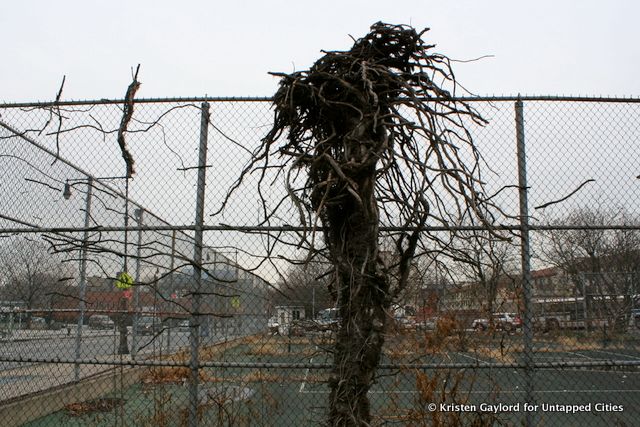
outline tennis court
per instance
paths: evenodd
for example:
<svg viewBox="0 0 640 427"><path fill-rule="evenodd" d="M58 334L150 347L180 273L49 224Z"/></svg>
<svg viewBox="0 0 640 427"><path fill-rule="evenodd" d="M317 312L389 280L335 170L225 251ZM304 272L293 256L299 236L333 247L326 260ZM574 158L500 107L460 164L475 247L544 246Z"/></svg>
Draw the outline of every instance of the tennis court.
<svg viewBox="0 0 640 427"><path fill-rule="evenodd" d="M580 425L632 425L640 416L640 410L633 404L640 399L640 373L635 366L604 366L606 361L640 361L640 352L630 348L535 351L533 363L545 366L560 362L571 366L537 368L533 374L533 401L526 394L526 371L522 368L523 354L512 349L504 353L479 348L466 351L447 350L430 354L418 351L400 356L395 352L385 355L377 380L369 393L377 424L396 423L403 425L457 419L467 424L480 417L507 425L520 425L528 410L537 424ZM319 425L325 417L330 390L328 384L331 360L328 342L318 337L263 337L240 340L211 355L215 363L237 363L238 366L207 367L202 370L200 397L203 422L213 424L249 425L252 419L261 419L265 425ZM108 412L93 412L77 415L64 410L33 422L29 426L60 425L111 425L119 419L134 419L149 424L163 420L169 425L179 425L187 416L188 389L184 384L184 368L151 368L146 372L161 372L122 392L116 391L110 397L123 399L122 406ZM587 362L599 366L581 366Z"/></svg>

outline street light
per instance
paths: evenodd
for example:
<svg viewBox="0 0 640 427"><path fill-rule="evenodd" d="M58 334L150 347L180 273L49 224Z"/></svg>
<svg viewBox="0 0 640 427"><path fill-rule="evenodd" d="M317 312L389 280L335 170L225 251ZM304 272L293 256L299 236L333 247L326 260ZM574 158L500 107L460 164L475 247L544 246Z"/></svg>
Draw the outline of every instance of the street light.
<svg viewBox="0 0 640 427"><path fill-rule="evenodd" d="M87 260L86 253L91 214L92 188L95 181L121 179L129 179L129 176L113 176L96 178L87 175L87 179L74 179L66 181L63 191L63 197L68 201L72 196L72 182L76 182L87 181L88 189L86 198L85 219L85 225L82 249L81 265L80 270L80 314L78 332L76 338L76 360L79 360L82 337L82 323L84 320L86 284L86 268ZM120 342L118 349L118 354L129 354L128 343L127 325L125 319L124 314L127 310L127 299L123 296L120 297L119 306L121 311L119 325ZM124 227L124 272L127 271L127 240L128 233L127 229L128 225L128 207L129 203L134 203L128 197L128 191L125 196L116 191L114 192L125 200ZM141 222L143 209L136 209L136 219ZM77 362L75 371L76 379L79 379L79 365ZM112 191L115 191L108 186L105 186Z"/></svg>
<svg viewBox="0 0 640 427"><path fill-rule="evenodd" d="M142 236L142 230L138 228L137 243L136 270L135 275L135 283L133 291L133 307L134 311L132 325L132 344L131 355L134 360L136 358L138 347L138 334L137 332L139 320L139 309L140 311L139 302L139 294L140 290L138 285L141 279L141 258ZM144 215L144 209L140 208L136 208L134 211L134 217L139 227L143 225Z"/></svg>
<svg viewBox="0 0 640 427"><path fill-rule="evenodd" d="M69 180L67 180L64 187L63 196L65 200L69 200L72 194L71 191L71 186L69 182Z"/></svg>
<svg viewBox="0 0 640 427"><path fill-rule="evenodd" d="M85 207L84 230L81 249L80 266L79 313L75 344L75 353L74 376L75 381L79 381L80 375L80 367L79 360L81 355L82 335L82 330L84 322L85 312L85 302L87 279L86 281L87 258L87 253L88 229L90 224L91 212L93 181L93 177L88 177L87 182L87 191L85 201ZM70 182L67 180L64 187L63 196L66 200L70 199L72 195Z"/></svg>

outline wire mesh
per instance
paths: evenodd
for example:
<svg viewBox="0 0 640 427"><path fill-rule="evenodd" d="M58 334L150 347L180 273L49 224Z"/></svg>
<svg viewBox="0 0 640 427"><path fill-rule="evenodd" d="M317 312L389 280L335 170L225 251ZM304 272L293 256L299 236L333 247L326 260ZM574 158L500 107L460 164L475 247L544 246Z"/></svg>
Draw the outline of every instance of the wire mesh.
<svg viewBox="0 0 640 427"><path fill-rule="evenodd" d="M246 175L237 190L228 198L273 120L269 102L264 99L211 99L206 165L197 163L203 99L139 100L125 138L135 161L136 175L129 179L116 137L122 114L121 101L0 105L0 266L0 420L6 425L321 425L326 418L335 331L339 324L328 283L326 259L307 260L299 242L314 234L301 226L295 204L283 202L288 193L276 169L262 171L270 182L268 194L258 187L259 174ZM375 425L633 425L639 414L640 316L638 272L640 258L638 100L523 98L531 251L531 336L523 335L524 308L520 245L521 231L514 98L481 98L468 101L489 123L483 126L468 124L480 154L484 189L501 209L490 229L466 222L428 223L425 232L449 238L450 257L432 249L427 238L411 270L410 285L390 309L384 350L376 381L369 393ZM390 258L402 228L390 213L382 226L381 244ZM204 222L195 224L197 173L206 168ZM196 228L203 228L202 264L195 262ZM438 200L438 209L456 212L455 199ZM265 212L277 206L279 215L265 222ZM198 377L197 395L189 394L194 374ZM202 286L195 288L195 270L202 271ZM197 334L197 358L193 359L192 334Z"/></svg>

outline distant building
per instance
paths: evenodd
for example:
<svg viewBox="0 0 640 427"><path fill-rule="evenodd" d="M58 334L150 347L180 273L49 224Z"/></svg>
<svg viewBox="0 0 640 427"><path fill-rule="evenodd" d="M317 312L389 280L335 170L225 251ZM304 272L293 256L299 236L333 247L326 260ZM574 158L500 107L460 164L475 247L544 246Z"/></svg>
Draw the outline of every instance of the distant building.
<svg viewBox="0 0 640 427"><path fill-rule="evenodd" d="M200 311L204 333L227 332L245 334L266 330L269 310L268 291L270 284L259 276L242 268L232 257L218 252L212 248L203 248L203 270L200 292ZM85 298L85 318L97 313L104 314L125 310L132 313L136 311L134 295L137 291L137 311L144 311L143 315L153 315L166 319L179 319L191 316L196 292L193 266L187 265L165 275L160 274L156 282L151 285L142 284L124 291L115 287L114 278L96 277L88 277ZM76 321L79 313L79 302L76 288L71 288L68 295L58 297L52 305L57 320L66 321Z"/></svg>
<svg viewBox="0 0 640 427"><path fill-rule="evenodd" d="M275 308L278 325L278 331L280 335L288 335L292 324L294 321L301 320L305 318L305 310L304 306L276 306Z"/></svg>
<svg viewBox="0 0 640 427"><path fill-rule="evenodd" d="M561 296L573 296L573 288L567 279L566 275L561 270L556 267L549 267L549 268L531 271L532 287L532 292L534 297Z"/></svg>

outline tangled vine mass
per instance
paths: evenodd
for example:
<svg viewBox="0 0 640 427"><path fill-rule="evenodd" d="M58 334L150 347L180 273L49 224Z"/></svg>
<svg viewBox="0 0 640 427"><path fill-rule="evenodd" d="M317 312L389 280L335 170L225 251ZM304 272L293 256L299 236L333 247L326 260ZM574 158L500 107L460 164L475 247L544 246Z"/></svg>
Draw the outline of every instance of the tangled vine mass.
<svg viewBox="0 0 640 427"><path fill-rule="evenodd" d="M367 395L381 357L388 312L394 300L406 286L411 262L418 253L446 252L450 236L425 231L430 226L452 226L473 222L490 228L494 207L483 191L480 170L481 159L468 128L486 123L469 105L454 96L458 87L448 57L433 52L434 45L422 41L427 30L420 32L409 26L375 23L365 37L358 39L348 51L327 52L308 70L289 74L273 73L282 80L274 99L274 123L232 191L239 186L247 174L260 173L259 188L268 185L265 171L275 168L284 177L287 194L306 229L314 230L320 222L324 239L321 244L306 241L308 250L326 257L332 266L332 290L342 321L336 339L329 405L329 425L369 425L371 421L370 405ZM396 225L399 231L389 237L395 246L392 251L382 251L380 227L384 225ZM280 203L270 212L264 203L265 221L276 218Z"/></svg>

